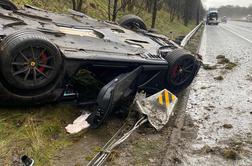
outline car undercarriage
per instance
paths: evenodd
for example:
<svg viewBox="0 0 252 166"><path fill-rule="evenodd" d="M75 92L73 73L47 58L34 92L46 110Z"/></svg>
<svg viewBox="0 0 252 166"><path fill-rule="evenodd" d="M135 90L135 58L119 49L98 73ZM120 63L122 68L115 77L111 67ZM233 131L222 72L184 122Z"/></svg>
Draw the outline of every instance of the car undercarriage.
<svg viewBox="0 0 252 166"><path fill-rule="evenodd" d="M145 24L139 17L130 15L123 17L119 24L105 21L96 20L84 14L69 9L69 14L57 14L27 5L20 9L7 0L0 2L0 93L1 105L36 105L62 101L66 98L78 99L78 101L82 101L78 91L71 82L73 76L81 70L86 70L95 78L104 84L99 93L96 101L97 107L97 111L93 112L88 119L89 123L94 127L98 127L113 111L116 107L120 106L122 102L131 100L138 91L144 91L147 93L152 94L163 89L167 89L173 92L178 92L184 89L190 85L197 73L200 65L196 57L176 44L165 36L148 31Z"/></svg>

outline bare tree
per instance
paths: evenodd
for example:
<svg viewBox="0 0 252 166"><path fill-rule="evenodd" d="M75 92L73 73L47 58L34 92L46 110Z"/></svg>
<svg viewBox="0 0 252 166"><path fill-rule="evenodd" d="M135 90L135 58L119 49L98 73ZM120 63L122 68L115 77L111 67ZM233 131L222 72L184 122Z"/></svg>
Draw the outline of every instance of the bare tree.
<svg viewBox="0 0 252 166"><path fill-rule="evenodd" d="M198 25L200 21L200 0L197 0L197 8L196 21L197 26Z"/></svg>
<svg viewBox="0 0 252 166"><path fill-rule="evenodd" d="M83 0L72 0L73 10L80 11L81 11L81 7L82 7Z"/></svg>
<svg viewBox="0 0 252 166"><path fill-rule="evenodd" d="M111 20L111 0L108 0L108 18L110 22Z"/></svg>
<svg viewBox="0 0 252 166"><path fill-rule="evenodd" d="M123 12L125 13L126 12L126 8L128 3L128 0L121 0L121 4L122 8L121 6Z"/></svg>
<svg viewBox="0 0 252 166"><path fill-rule="evenodd" d="M158 0L154 0L154 2L152 14L152 23L151 28L155 28L156 19L157 13L157 6Z"/></svg>
<svg viewBox="0 0 252 166"><path fill-rule="evenodd" d="M118 8L118 0L114 0L113 12L112 17L112 21L116 21L117 14L119 9Z"/></svg>
<svg viewBox="0 0 252 166"><path fill-rule="evenodd" d="M146 8L148 13L151 13L153 4L152 1L153 0L146 0L145 2ZM144 2L144 1L143 0L143 2Z"/></svg>

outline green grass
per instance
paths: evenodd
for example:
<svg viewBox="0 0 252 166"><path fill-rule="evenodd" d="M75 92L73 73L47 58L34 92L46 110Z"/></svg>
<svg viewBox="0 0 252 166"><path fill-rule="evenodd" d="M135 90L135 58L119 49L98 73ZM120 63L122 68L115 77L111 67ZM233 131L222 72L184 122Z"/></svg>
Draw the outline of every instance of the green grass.
<svg viewBox="0 0 252 166"><path fill-rule="evenodd" d="M157 14L156 28L159 32L172 38L173 35L173 38L180 35L185 35L189 32L195 27L195 23L194 22L190 22L188 26L183 25L182 21L176 19L172 22L171 23L169 19L170 17L169 13L164 10L160 10ZM62 13L67 12L67 9L71 8L71 1L69 0L13 0L13 2L14 2L20 6L27 4L33 5L42 8L52 11ZM107 0L84 0L85 3L83 3L82 10L88 15L94 18L101 20L107 20L108 18ZM138 8L134 8L131 12L127 11L124 13L120 11L118 14L117 20L119 20L122 16L130 13L131 14L135 14L141 17L150 28L152 15L146 11L142 9ZM171 35L170 31L174 33Z"/></svg>
<svg viewBox="0 0 252 166"><path fill-rule="evenodd" d="M78 115L79 111L72 107L64 105L53 105L49 106L24 109L1 109L0 112L0 163L4 165L14 165L15 160L14 157L19 158L23 155L27 155L32 157L36 161L36 165L50 165L50 159L56 154L58 150L62 148L72 144L73 142L70 136L66 133L64 128L67 124L72 122Z"/></svg>

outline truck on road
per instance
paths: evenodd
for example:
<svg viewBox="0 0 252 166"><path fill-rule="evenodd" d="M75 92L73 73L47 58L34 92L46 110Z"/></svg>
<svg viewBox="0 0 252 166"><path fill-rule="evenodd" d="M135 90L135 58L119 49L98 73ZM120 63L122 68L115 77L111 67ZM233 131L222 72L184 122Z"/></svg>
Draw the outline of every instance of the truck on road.
<svg viewBox="0 0 252 166"><path fill-rule="evenodd" d="M218 11L215 9L209 9L207 14L206 25L218 25L219 24L218 19Z"/></svg>

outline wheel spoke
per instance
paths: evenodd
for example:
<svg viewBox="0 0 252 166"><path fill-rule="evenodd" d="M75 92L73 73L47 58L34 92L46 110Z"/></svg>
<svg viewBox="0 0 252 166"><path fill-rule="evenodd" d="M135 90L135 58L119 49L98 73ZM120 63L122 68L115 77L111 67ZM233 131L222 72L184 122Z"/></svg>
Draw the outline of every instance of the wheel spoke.
<svg viewBox="0 0 252 166"><path fill-rule="evenodd" d="M38 72L38 73L42 75L46 78L48 78L48 76L46 75L37 68L34 69Z"/></svg>
<svg viewBox="0 0 252 166"><path fill-rule="evenodd" d="M21 51L19 52L20 54L26 62L29 62L29 60Z"/></svg>
<svg viewBox="0 0 252 166"><path fill-rule="evenodd" d="M185 69L183 69L183 72L188 73L192 73L192 71Z"/></svg>
<svg viewBox="0 0 252 166"><path fill-rule="evenodd" d="M29 70L27 69L29 68L25 68L25 69L18 71L12 74L15 76L23 73Z"/></svg>
<svg viewBox="0 0 252 166"><path fill-rule="evenodd" d="M51 56L46 59L47 61L54 58L54 56Z"/></svg>
<svg viewBox="0 0 252 166"><path fill-rule="evenodd" d="M184 70L187 70L194 66L194 64L191 64L191 65L184 68Z"/></svg>
<svg viewBox="0 0 252 166"><path fill-rule="evenodd" d="M29 68L24 78L25 82L26 81L30 73L31 69Z"/></svg>
<svg viewBox="0 0 252 166"><path fill-rule="evenodd" d="M40 53L38 58L39 58L45 53L46 49L45 47Z"/></svg>
<svg viewBox="0 0 252 166"><path fill-rule="evenodd" d="M181 74L180 73L178 74L177 75L174 80L176 81L174 82L179 82L181 78Z"/></svg>
<svg viewBox="0 0 252 166"><path fill-rule="evenodd" d="M42 64L38 64L38 66L46 68L53 70L54 68L54 67Z"/></svg>
<svg viewBox="0 0 252 166"><path fill-rule="evenodd" d="M33 80L35 84L37 80L37 73L34 67L33 69Z"/></svg>
<svg viewBox="0 0 252 166"><path fill-rule="evenodd" d="M33 47L31 47L32 56L35 60L36 59L35 56Z"/></svg>
<svg viewBox="0 0 252 166"><path fill-rule="evenodd" d="M15 66L24 66L29 64L26 62L12 62L11 64Z"/></svg>

